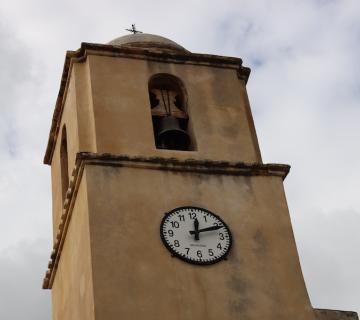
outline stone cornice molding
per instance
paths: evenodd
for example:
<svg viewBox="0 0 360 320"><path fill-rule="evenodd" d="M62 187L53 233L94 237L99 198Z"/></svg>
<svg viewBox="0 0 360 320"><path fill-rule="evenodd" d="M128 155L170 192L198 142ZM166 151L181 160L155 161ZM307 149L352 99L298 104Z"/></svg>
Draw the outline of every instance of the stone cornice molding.
<svg viewBox="0 0 360 320"><path fill-rule="evenodd" d="M67 51L65 59L59 91L54 111L45 155L43 160L45 164L51 164L52 157L59 128L65 100L66 92L68 88L71 71L74 63L80 63L86 61L88 55L119 57L131 59L138 59L147 60L170 63L186 64L212 66L212 67L232 69L236 70L239 79L247 83L250 73L250 68L242 66L242 59L234 57L229 57L214 55L185 52L175 52L163 50L136 48L129 46L124 46L120 47L116 46L100 44L82 43L80 48L76 51Z"/></svg>
<svg viewBox="0 0 360 320"><path fill-rule="evenodd" d="M335 310L325 309L316 309L318 308L314 309L316 319L321 320L359 320L358 316L356 312L348 311Z"/></svg>
<svg viewBox="0 0 360 320"><path fill-rule="evenodd" d="M54 279L69 225L79 186L81 181L83 170L86 165L95 165L124 167L141 168L153 170L164 170L182 172L192 172L206 174L231 175L244 176L275 176L280 177L284 180L289 172L291 166L283 164L260 164L258 163L248 164L241 162L234 162L190 159L182 160L174 158L150 157L124 155L104 154L99 154L86 152L82 152L77 154L75 165L66 195L63 207L63 211L51 254L50 259L43 283L43 289L51 289Z"/></svg>
<svg viewBox="0 0 360 320"><path fill-rule="evenodd" d="M140 167L145 168L162 170L183 171L212 174L235 175L244 175L253 176L257 175L266 176L280 176L284 181L290 169L290 165L280 164L266 164L237 162L221 161L207 160L185 159L157 157L132 156L128 155L118 155L106 153L101 154L86 152L82 152L77 154L76 162L83 161L87 164L93 164L111 166Z"/></svg>

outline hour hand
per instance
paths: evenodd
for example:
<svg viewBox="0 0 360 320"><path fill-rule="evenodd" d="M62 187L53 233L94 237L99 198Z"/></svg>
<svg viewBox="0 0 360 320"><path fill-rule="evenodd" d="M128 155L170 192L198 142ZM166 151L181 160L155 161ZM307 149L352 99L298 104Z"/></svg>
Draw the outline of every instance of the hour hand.
<svg viewBox="0 0 360 320"><path fill-rule="evenodd" d="M197 218L195 218L194 223L194 231L190 231L191 234L195 234L195 240L199 240L199 222Z"/></svg>
<svg viewBox="0 0 360 320"><path fill-rule="evenodd" d="M209 231L217 230L223 227L224 226L214 226L205 228L201 229L198 229L197 231L198 235L200 232L204 232ZM190 234L194 234L196 232L194 231L190 231Z"/></svg>

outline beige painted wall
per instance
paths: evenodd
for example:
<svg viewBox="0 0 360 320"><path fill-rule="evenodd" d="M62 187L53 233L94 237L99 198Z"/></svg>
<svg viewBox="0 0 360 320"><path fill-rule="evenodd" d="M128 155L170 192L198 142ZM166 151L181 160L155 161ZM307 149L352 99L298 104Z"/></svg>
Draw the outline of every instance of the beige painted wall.
<svg viewBox="0 0 360 320"><path fill-rule="evenodd" d="M76 107L78 116L78 120L79 148L77 151L85 151L96 152L96 136L92 97L92 92L89 68L89 63L86 61L82 63L75 63L73 67L73 71L72 75L76 82Z"/></svg>
<svg viewBox="0 0 360 320"><path fill-rule="evenodd" d="M86 165L77 196L57 269L52 269L55 279L52 285L53 320L116 320L120 319L149 320L232 320L236 319L249 320L315 320L315 315L309 301L300 266L281 178L273 176L239 176L168 171L113 166ZM54 238L57 232L62 211L60 156L61 130L66 124L68 147L68 175L73 170L77 153L83 151L153 157L174 157L178 159L203 159L261 164L261 157L244 81L239 79L235 70L202 65L164 62L99 55L95 55L93 51L83 62L74 62L66 91L58 135L51 164L52 184ZM159 226L165 212L177 207L186 205L203 207L218 214L230 227L233 237L233 246L227 260L210 266L194 266L172 257L160 240ZM148 94L148 79L156 73L168 73L182 79L187 91L191 133L196 145L196 151L156 150L154 141ZM339 312L317 311L318 319L340 317Z"/></svg>
<svg viewBox="0 0 360 320"><path fill-rule="evenodd" d="M90 245L90 239L87 196L86 185L86 174L83 175L79 189L76 203L73 209L72 216L56 274L52 289L52 304L53 320L90 320L95 319L94 314L94 305L92 279L92 271Z"/></svg>
<svg viewBox="0 0 360 320"><path fill-rule="evenodd" d="M138 319L200 320L261 319L314 319L300 267L281 178L255 176L251 177L187 173L124 167L87 165L82 180L53 286L53 319ZM237 161L262 163L244 82L238 78L235 70L187 64L164 63L135 59L89 55L85 62L74 64L70 78L60 128L65 124L68 132L69 176L74 166L76 153L80 151L131 155ZM229 225L234 237L234 246L227 260L212 266L203 267L187 264L171 256L160 240L159 225L165 211L184 205L200 206L219 214ZM156 150L154 141L148 94L148 78L157 73L168 73L179 77L186 86L191 129L196 145L196 151ZM54 232L57 231L62 211L60 161L59 157L60 141L58 137L52 162Z"/></svg>
<svg viewBox="0 0 360 320"><path fill-rule="evenodd" d="M249 122L246 96L244 97L245 87L244 82L237 77L236 70L196 65L154 62L146 60L99 56L88 56L95 121L97 152L101 153L106 152L117 154L156 156L174 156L180 158L187 158L253 162L262 162L258 151L256 135L254 140L252 124ZM165 150L159 150L155 148L149 103L148 88L148 81L151 76L158 73L168 73L182 79L188 94L188 111L197 151L193 152L181 152Z"/></svg>
<svg viewBox="0 0 360 320"><path fill-rule="evenodd" d="M90 55L85 62L74 63L71 73L60 124L60 130L56 142L51 165L52 169L53 217L53 231L55 237L60 220L62 209L60 159L61 130L66 124L68 145L69 177L74 167L76 154L81 151L133 155L203 159L251 162L261 162L261 158L244 82L237 77L236 70L196 65L165 63L136 59ZM188 96L188 110L191 130L197 151L159 150L155 148L149 103L148 88L148 78L157 73L168 73L178 77L184 82Z"/></svg>
<svg viewBox="0 0 360 320"><path fill-rule="evenodd" d="M62 212L60 156L61 131L65 123L67 131L69 163L69 177L74 167L76 153L80 151L150 156L220 160L231 161L262 162L247 97L244 82L237 77L236 70L205 66L165 63L134 59L90 55L85 62L74 64L71 73L58 135L51 165L52 169L53 210L54 232L55 237ZM148 88L148 78L157 73L169 73L180 78L184 83L188 96L188 110L192 135L197 147L196 151L159 150L155 148L149 103Z"/></svg>
<svg viewBox="0 0 360 320"><path fill-rule="evenodd" d="M299 263L281 178L256 176L251 177L185 173L145 169L91 165L86 167L89 207L89 215L96 319L145 319L149 320L168 319L184 320L283 319L315 319L306 290ZM211 266L194 266L171 257L169 253L160 240L159 227L164 213L176 207L187 205L200 206L216 213L229 225L234 238L233 248L227 260Z"/></svg>

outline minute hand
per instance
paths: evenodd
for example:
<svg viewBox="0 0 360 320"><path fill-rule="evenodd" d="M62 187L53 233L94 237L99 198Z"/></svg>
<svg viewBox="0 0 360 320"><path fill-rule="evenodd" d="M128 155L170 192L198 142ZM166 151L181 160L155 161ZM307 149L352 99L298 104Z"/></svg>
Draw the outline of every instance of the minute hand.
<svg viewBox="0 0 360 320"><path fill-rule="evenodd" d="M223 227L224 226L214 226L205 228L201 229L198 229L197 231L198 233L203 232L217 230ZM194 234L196 232L194 231L190 231L190 234Z"/></svg>

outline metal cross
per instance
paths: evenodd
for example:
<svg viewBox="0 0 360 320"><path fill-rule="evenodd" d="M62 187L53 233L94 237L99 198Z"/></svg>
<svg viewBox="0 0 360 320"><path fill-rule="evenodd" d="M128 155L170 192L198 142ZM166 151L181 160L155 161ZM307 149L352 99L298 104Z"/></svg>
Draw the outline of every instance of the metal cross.
<svg viewBox="0 0 360 320"><path fill-rule="evenodd" d="M141 33L143 32L136 30L136 28L135 24L132 24L132 25L131 29L126 29L124 30L134 33L132 34Z"/></svg>

